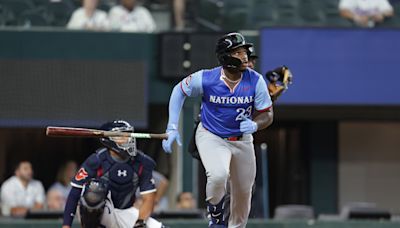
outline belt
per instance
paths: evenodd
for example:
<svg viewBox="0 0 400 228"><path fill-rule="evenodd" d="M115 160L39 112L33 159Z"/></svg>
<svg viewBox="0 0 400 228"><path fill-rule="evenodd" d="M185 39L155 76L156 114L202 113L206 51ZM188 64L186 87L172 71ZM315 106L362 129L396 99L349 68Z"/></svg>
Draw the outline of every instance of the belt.
<svg viewBox="0 0 400 228"><path fill-rule="evenodd" d="M239 136L224 137L221 138L227 141L239 141L244 137L241 135ZM204 129L208 131L208 129L207 129L203 126Z"/></svg>
<svg viewBox="0 0 400 228"><path fill-rule="evenodd" d="M224 140L231 141L238 141L242 139L242 136L233 136L231 137L223 138Z"/></svg>

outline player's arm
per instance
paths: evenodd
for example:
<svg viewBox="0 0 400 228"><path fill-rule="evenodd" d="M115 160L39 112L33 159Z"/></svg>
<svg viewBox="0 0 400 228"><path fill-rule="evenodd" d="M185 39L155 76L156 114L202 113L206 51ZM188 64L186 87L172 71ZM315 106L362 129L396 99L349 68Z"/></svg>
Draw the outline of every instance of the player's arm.
<svg viewBox="0 0 400 228"><path fill-rule="evenodd" d="M246 118L240 122L240 131L245 134L251 134L255 132L266 128L273 123L273 117L272 102L268 90L266 83L260 76L256 86L254 106L258 114L252 117L255 119Z"/></svg>
<svg viewBox="0 0 400 228"><path fill-rule="evenodd" d="M271 125L273 121L273 113L272 106L271 108L263 112L262 112L256 116L253 120L257 125L257 129L260 130L264 129Z"/></svg>
<svg viewBox="0 0 400 228"><path fill-rule="evenodd" d="M96 154L93 154L87 158L82 164L82 165L74 177L71 181L71 185L72 187L68 196L65 207L63 217L63 228L67 228L71 227L77 208L79 200L80 199L83 186L87 181L96 176L96 171L100 163Z"/></svg>
<svg viewBox="0 0 400 228"><path fill-rule="evenodd" d="M69 194L67 199L66 204L64 211L63 218L63 228L67 228L71 227L71 223L72 224L78 203L81 194L82 188L72 187Z"/></svg>
<svg viewBox="0 0 400 228"><path fill-rule="evenodd" d="M168 135L168 139L163 141L162 145L165 152L170 153L172 152L172 143L176 140L180 144L181 144L180 140L180 136L178 130L178 123L181 110L186 97L189 96L193 97L198 96L202 93L202 71L199 71L185 78L179 83L175 86L172 92L169 103L169 118L167 127L166 132Z"/></svg>
<svg viewBox="0 0 400 228"><path fill-rule="evenodd" d="M155 197L156 189L155 182L153 176L153 171L156 165L153 159L143 154L138 154L136 158L140 161L143 166L143 170L139 177L139 187L143 202L139 209L139 215L134 227L146 227L145 222L150 216L153 211L154 206L155 202Z"/></svg>
<svg viewBox="0 0 400 228"><path fill-rule="evenodd" d="M273 120L273 114L272 101L265 81L260 77L256 86L255 107L256 111L260 114L255 117L253 121L257 124L257 130L261 130L266 128L272 124Z"/></svg>
<svg viewBox="0 0 400 228"><path fill-rule="evenodd" d="M154 206L155 202L155 195L156 197L155 190L154 192L146 193L147 194L142 194L142 198L143 202L139 209L139 215L138 220L141 220L146 221L150 216L153 211Z"/></svg>

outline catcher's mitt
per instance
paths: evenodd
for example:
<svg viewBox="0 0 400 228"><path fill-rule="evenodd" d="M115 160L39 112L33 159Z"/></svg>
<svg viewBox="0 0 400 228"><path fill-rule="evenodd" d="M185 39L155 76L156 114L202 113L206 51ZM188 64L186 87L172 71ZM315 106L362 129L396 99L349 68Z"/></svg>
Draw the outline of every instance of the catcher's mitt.
<svg viewBox="0 0 400 228"><path fill-rule="evenodd" d="M268 81L268 88L272 101L275 101L284 91L288 89L288 85L292 83L292 79L293 77L291 72L287 66L282 66L270 71L269 71L265 74L266 78Z"/></svg>

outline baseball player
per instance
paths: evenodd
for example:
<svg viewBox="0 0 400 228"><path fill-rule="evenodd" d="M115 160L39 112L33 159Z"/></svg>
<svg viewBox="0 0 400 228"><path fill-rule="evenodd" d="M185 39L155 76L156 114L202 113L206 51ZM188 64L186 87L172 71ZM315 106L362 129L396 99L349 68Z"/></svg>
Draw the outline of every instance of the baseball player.
<svg viewBox="0 0 400 228"><path fill-rule="evenodd" d="M254 48L250 48L248 54L248 67L254 70L255 70L255 65L258 58L258 57L255 53L253 49Z"/></svg>
<svg viewBox="0 0 400 228"><path fill-rule="evenodd" d="M273 122L272 102L269 95L266 83L260 74L248 68L248 58L247 54L252 44L246 43L244 37L239 33L230 33L223 36L217 41L216 50L216 55L221 66L211 69L201 70L190 75L175 86L172 92L169 105L169 119L166 131L168 139L163 141L163 149L170 154L174 140L181 144L178 129L178 120L181 109L186 96L202 96L201 121L196 132L196 143L202 163L205 167L207 179L206 194L207 209L209 213L209 227L225 227L224 210L224 196L226 192L226 184L229 177L231 184L231 199L229 227L245 227L247 222L250 209L252 188L256 172L256 166L252 133L267 127ZM252 115L255 110L261 113L252 120Z"/></svg>
<svg viewBox="0 0 400 228"><path fill-rule="evenodd" d="M164 227L161 223L149 217L153 209L156 190L152 176L152 172L155 166L154 161L136 149L136 139L128 137L114 137L110 138L101 138L100 141L104 146L91 155L84 161L79 170L71 182L72 188L68 197L64 212L63 228L67 228L71 226L76 210L78 203L80 211L82 227L87 228L107 227L112 228L159 228ZM100 129L110 131L120 131L133 132L133 128L128 122L121 120L116 120L102 125ZM143 199L143 203L139 210L133 207L135 199L135 192L138 187Z"/></svg>

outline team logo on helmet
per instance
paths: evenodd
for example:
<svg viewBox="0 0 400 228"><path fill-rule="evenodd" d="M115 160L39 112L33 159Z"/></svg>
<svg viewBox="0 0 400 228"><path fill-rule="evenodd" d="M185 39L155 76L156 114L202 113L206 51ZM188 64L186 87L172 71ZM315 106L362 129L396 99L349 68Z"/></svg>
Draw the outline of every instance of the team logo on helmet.
<svg viewBox="0 0 400 228"><path fill-rule="evenodd" d="M228 48L230 48L233 44L231 40L227 39L224 40L228 43L227 49Z"/></svg>

